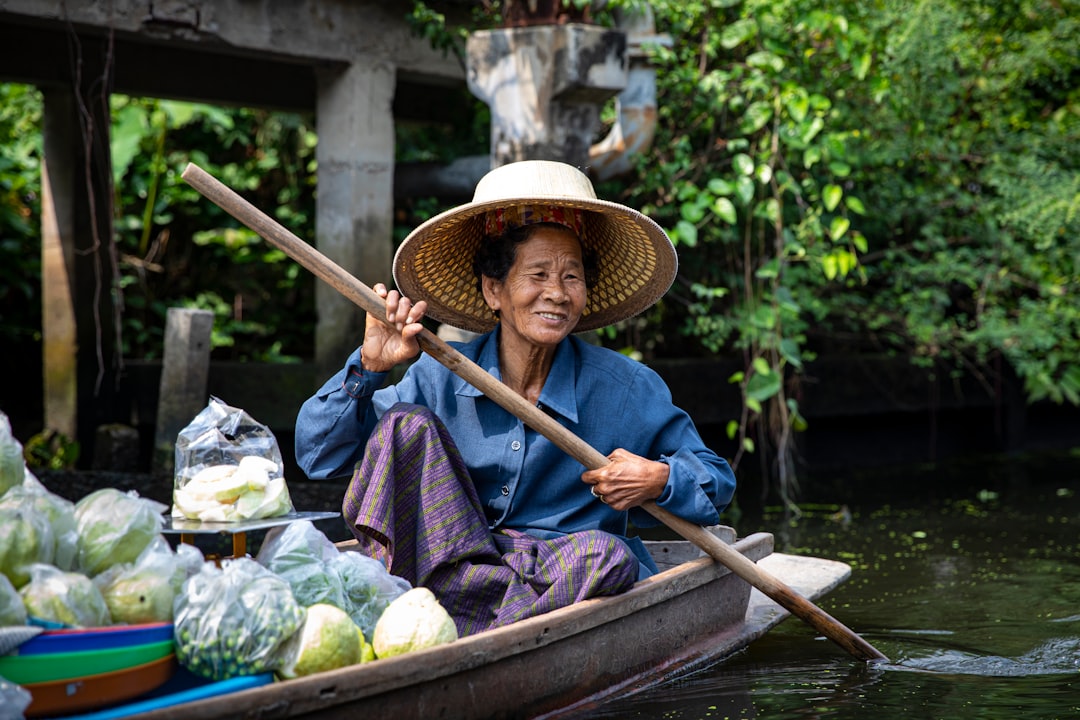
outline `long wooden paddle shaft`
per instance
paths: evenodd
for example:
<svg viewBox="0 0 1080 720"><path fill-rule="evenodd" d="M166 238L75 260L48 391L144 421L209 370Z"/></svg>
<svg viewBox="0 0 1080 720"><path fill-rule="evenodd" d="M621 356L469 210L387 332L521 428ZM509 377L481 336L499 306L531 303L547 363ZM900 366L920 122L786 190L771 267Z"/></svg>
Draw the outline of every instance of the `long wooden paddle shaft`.
<svg viewBox="0 0 1080 720"><path fill-rule="evenodd" d="M860 661L887 660L885 656L852 631L778 579L772 576L702 527L677 517L650 501L641 506L682 537L694 543L719 563L836 643ZM183 179L206 197L369 313L380 319L385 318L385 302L378 294L196 165L190 162L182 174ZM607 458L426 328L416 337L423 350L590 469L598 469L610 463Z"/></svg>

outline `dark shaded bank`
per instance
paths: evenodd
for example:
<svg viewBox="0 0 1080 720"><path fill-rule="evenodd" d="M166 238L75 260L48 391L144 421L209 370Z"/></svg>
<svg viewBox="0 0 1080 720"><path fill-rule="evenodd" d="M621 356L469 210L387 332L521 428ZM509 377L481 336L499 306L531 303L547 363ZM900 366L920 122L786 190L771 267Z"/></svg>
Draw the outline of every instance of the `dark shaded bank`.
<svg viewBox="0 0 1080 720"><path fill-rule="evenodd" d="M1078 478L1060 476L1080 471L1080 447L1079 443L1076 448L1015 454L982 454L930 463L887 464L872 466L835 467L826 473L805 476L796 500L805 507L824 508L842 513L843 506L869 508L893 505L908 506L914 503L927 507L940 505L956 499L988 494L1009 497L1049 482L1075 482ZM172 475L99 471L40 471L36 476L53 492L74 502L95 490L106 487L135 492L171 507ZM732 509L721 518L721 522L742 529L757 523L763 515L776 513L774 499L763 493L761 480L748 472L741 476ZM348 480L321 481L298 480L287 474L290 495L296 510L340 512ZM338 518L315 523L334 542L352 538L342 519ZM642 532L654 538L675 537L665 527ZM248 547L257 548L261 533L251 533Z"/></svg>

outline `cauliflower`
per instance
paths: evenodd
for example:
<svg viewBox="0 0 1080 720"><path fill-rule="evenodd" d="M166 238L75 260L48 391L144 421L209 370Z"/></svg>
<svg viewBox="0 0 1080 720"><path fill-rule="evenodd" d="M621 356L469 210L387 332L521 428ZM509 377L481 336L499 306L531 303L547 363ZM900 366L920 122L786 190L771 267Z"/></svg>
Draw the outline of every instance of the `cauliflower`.
<svg viewBox="0 0 1080 720"><path fill-rule="evenodd" d="M327 603L317 603L307 608L303 625L282 647L283 666L278 674L284 678L292 678L344 667L362 662L366 643L362 633L345 611Z"/></svg>
<svg viewBox="0 0 1080 720"><path fill-rule="evenodd" d="M453 619L428 588L416 587L402 594L386 607L375 626L372 643L376 658L386 658L451 642L457 639L458 635Z"/></svg>

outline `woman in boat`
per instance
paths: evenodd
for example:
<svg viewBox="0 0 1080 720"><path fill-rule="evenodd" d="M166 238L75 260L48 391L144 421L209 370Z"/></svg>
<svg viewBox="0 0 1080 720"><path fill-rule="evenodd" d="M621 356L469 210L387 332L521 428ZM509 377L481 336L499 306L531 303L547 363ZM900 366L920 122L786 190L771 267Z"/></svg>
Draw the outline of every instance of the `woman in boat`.
<svg viewBox="0 0 1080 720"><path fill-rule="evenodd" d="M477 185L473 201L424 222L405 239L396 253L393 274L399 292L376 284L373 289L386 300L386 321L368 316L363 341L340 370L303 404L295 427L298 465L314 480L353 475L343 503L344 519L366 553L384 560L392 573L433 591L465 635L561 607L591 596L619 593L657 570L643 543L627 529L659 524L641 505L649 500L692 523L713 525L734 494L735 481L728 463L706 447L688 414L674 405L663 379L645 365L575 336L632 317L654 304L672 284L678 264L673 245L661 228L643 214L623 205L598 199L589 178L570 165L547 161L523 161L492 170ZM420 356L416 338L424 317L481 335L457 349L612 461L591 471L430 356ZM389 371L410 362L399 382L385 387Z"/></svg>

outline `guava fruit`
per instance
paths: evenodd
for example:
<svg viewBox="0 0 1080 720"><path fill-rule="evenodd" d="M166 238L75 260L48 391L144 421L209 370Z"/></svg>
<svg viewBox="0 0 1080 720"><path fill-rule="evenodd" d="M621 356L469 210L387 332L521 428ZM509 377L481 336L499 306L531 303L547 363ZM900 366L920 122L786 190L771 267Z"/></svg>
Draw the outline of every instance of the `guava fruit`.
<svg viewBox="0 0 1080 720"><path fill-rule="evenodd" d="M59 623L72 627L97 627L110 625L110 614L102 594L90 579L81 573L62 571L49 565L37 564L31 567L31 580L19 592L29 616L43 620Z"/></svg>
<svg viewBox="0 0 1080 720"><path fill-rule="evenodd" d="M21 588L30 581L30 566L35 563L51 564L54 558L54 544L52 530L46 517L24 508L0 508L0 573L6 576L17 589Z"/></svg>
<svg viewBox="0 0 1080 720"><path fill-rule="evenodd" d="M25 607L20 595L8 578L0 574L0 627L9 626L25 625L27 621L27 615Z"/></svg>
<svg viewBox="0 0 1080 720"><path fill-rule="evenodd" d="M0 411L0 496L4 495L7 490L22 483L25 475L25 464L22 445L13 435L8 417Z"/></svg>
<svg viewBox="0 0 1080 720"><path fill-rule="evenodd" d="M32 515L40 516L50 527L54 546L50 559L41 559L65 571L73 569L78 542L78 536L74 513L74 503L51 492L28 472L23 483L12 488L0 498L0 509L8 508L23 511Z"/></svg>
<svg viewBox="0 0 1080 720"><path fill-rule="evenodd" d="M102 594L114 624L137 624L159 622L171 622L173 618L173 603L175 595L171 577L156 575L146 572L122 575L101 589Z"/></svg>
<svg viewBox="0 0 1080 720"><path fill-rule="evenodd" d="M418 587L405 592L386 607L376 624L372 641L373 649L377 658L386 658L451 642L458 638L456 627L452 618L429 589Z"/></svg>
<svg viewBox="0 0 1080 720"><path fill-rule="evenodd" d="M356 664L362 661L365 642L362 633L349 616L341 609L327 603L318 603L307 608L303 625L282 647L283 665L278 674L284 678L299 677Z"/></svg>

